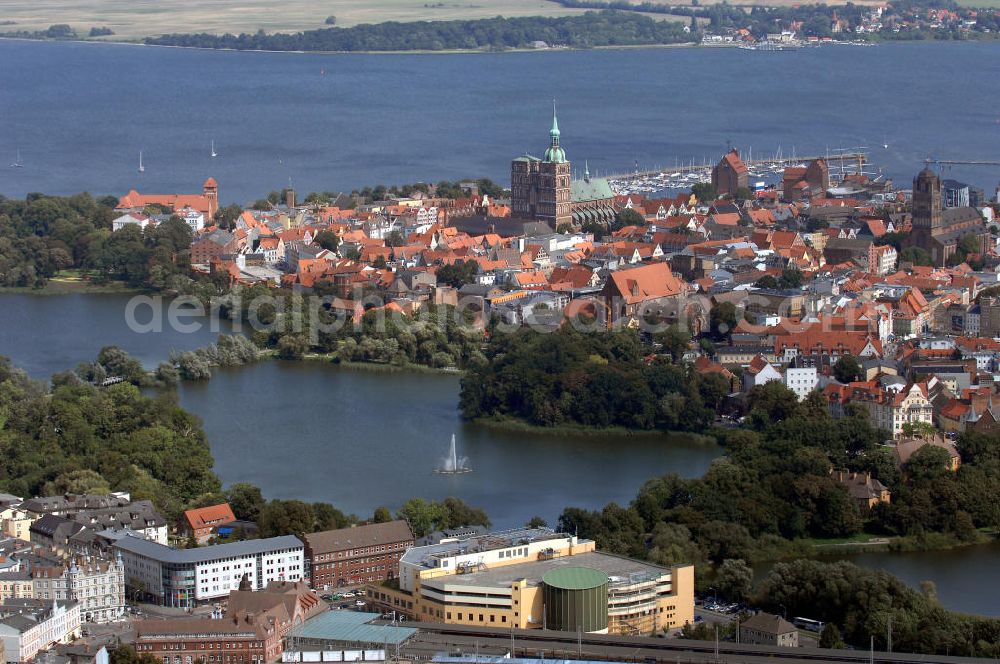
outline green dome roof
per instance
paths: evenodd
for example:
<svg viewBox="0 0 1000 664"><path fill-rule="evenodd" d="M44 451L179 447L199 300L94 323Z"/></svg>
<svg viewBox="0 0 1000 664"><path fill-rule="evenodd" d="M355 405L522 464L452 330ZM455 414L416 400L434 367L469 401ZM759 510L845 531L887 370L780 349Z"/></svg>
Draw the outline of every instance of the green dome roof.
<svg viewBox="0 0 1000 664"><path fill-rule="evenodd" d="M557 145L553 145L548 148L544 154L544 161L552 163L566 163L566 158L565 151Z"/></svg>
<svg viewBox="0 0 1000 664"><path fill-rule="evenodd" d="M565 152L560 146L560 132L556 115L554 101L553 104L553 114L552 125L550 131L550 145L544 155L544 161L550 163L565 163L567 160Z"/></svg>

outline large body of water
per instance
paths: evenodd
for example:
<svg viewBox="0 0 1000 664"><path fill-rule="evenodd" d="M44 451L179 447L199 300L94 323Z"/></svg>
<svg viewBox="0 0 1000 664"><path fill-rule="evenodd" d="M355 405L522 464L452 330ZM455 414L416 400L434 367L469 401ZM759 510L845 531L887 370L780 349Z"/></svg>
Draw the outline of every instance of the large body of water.
<svg viewBox="0 0 1000 664"><path fill-rule="evenodd" d="M268 497L331 502L346 512L368 515L380 504L395 509L412 496L440 500L452 494L487 510L497 526L518 526L536 514L553 523L565 506L599 508L611 501L628 503L645 480L672 471L686 477L700 476L720 453L718 446L682 436L638 436L634 437L558 436L503 432L462 422L457 409L459 385L457 376L419 373L384 373L343 369L321 362L296 363L268 361L234 370L217 370L211 381L181 385L181 405L203 418L216 463L215 469L226 484L247 480L260 486ZM152 368L174 351L204 347L218 336L206 324L197 332L136 333L126 322L127 295L41 296L2 294L0 298L0 353L40 380L94 358L103 345L119 345ZM452 433L458 436L460 454L468 457L474 473L458 475L434 474L447 452ZM144 307L141 322L149 321L148 309Z"/></svg>
<svg viewBox="0 0 1000 664"><path fill-rule="evenodd" d="M634 437L562 436L506 432L461 422L457 408L459 385L456 376L416 373L385 373L343 369L319 363L264 362L249 368L219 372L209 382L183 384L180 404L203 417L211 441L217 472L225 483L246 480L261 486L269 496L331 502L345 511L368 516L379 504L395 508L413 496L436 500L454 495L487 511L496 526L514 527L539 514L552 525L567 505L598 509L611 501L627 504L645 480L672 471L689 478L703 474L720 450L716 445L681 436ZM433 472L443 464L453 432L457 438L459 456L467 456L473 473L448 475Z"/></svg>
<svg viewBox="0 0 1000 664"><path fill-rule="evenodd" d="M829 148L868 145L886 174L906 184L928 156L949 159L995 158L1000 149L1000 115L994 97L972 82L1000 80L1000 44L899 44L868 48L840 47L761 55L730 49L666 49L445 56L262 54L0 40L0 195L23 196L26 192L120 194L133 187L150 192L193 192L209 174L219 179L223 202L244 202L292 182L298 190L347 190L365 185L487 176L507 185L510 158L525 151L540 152L546 145L550 99L558 98L564 145L577 166L587 159L593 173L719 157L729 143L756 152L824 153ZM445 375L357 373L324 365L269 362L237 371L221 371L208 383L183 385L180 401L203 418L221 478L257 482L268 496L330 501L347 511L365 514L381 503L393 508L407 498L457 495L488 510L497 525L511 525L537 514L552 521L564 506L598 507L611 500L627 502L644 480L668 471L697 476L719 452L717 448L677 438L554 437L504 433L463 424L456 411L457 379ZM125 326L125 296L37 297L0 295L0 351L39 379L93 358L102 345L119 344L151 367L174 351L206 345L217 333L138 335ZM996 614L997 551L995 547L904 555L866 554L854 560L896 573L912 584L933 579L945 604L953 609ZM453 431L476 472L460 476L433 475ZM953 168L947 175L991 189L998 179L995 169ZM19 149L24 168L5 168ZM136 173L138 150L144 153L146 173ZM210 140L221 154L209 158Z"/></svg>
<svg viewBox="0 0 1000 664"><path fill-rule="evenodd" d="M181 385L181 405L202 417L216 463L215 470L225 482L248 481L258 484L267 496L331 502L349 513L368 514L379 504L394 508L410 497L439 499L453 494L487 510L497 526L516 525L537 514L553 522L565 506L599 508L611 500L626 504L645 480L672 471L688 477L700 475L720 452L717 447L681 437L546 436L498 431L461 422L457 410L458 378L447 375L415 373L382 373L338 368L328 364L267 361L247 368L217 371L211 381ZM94 357L102 345L118 344L152 367L172 351L204 346L216 337L208 328L192 334L136 334L125 324L126 295L35 296L0 294L0 352L40 379ZM916 587L924 580L935 581L942 603L955 610L1000 615L994 589L1000 584L999 545L907 554L868 553L851 558L860 564L888 570ZM432 473L446 454L452 432L458 437L460 454L468 457L474 473L450 476Z"/></svg>
<svg viewBox="0 0 1000 664"><path fill-rule="evenodd" d="M65 195L83 190L120 195L131 188L162 193L196 191L208 174L217 178L224 202L246 202L292 182L298 190L349 190L361 186L486 176L508 185L510 159L526 151L538 153L546 147L551 99L558 100L563 143L577 171L587 159L592 173L719 158L729 143L760 155L779 149L801 155L866 144L887 174L906 186L929 156L945 159L993 159L1000 150L1000 112L988 83L1000 80L1000 43L905 43L866 48L842 46L773 53L697 48L461 55L324 55L204 51L121 45L0 41L0 193L19 196L32 190ZM997 169L956 167L947 174L991 190L999 178ZM24 168L7 169L19 148ZM143 150L146 172L137 173L138 151ZM208 156L213 139L220 156Z"/></svg>
<svg viewBox="0 0 1000 664"><path fill-rule="evenodd" d="M822 561L844 560L866 567L883 570L896 576L918 590L924 581L934 581L939 601L946 607L968 613L1000 617L1000 603L997 599L995 589L1000 581L998 566L1000 559L1000 543L994 543L942 551L927 551L896 553L884 552L871 552L823 556ZM773 562L754 567L756 579L763 578L773 566Z"/></svg>

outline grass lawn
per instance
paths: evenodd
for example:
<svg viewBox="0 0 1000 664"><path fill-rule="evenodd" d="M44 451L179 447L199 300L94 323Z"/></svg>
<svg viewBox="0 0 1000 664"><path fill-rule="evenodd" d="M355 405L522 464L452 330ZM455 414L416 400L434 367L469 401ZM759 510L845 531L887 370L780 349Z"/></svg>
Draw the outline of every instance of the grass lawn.
<svg viewBox="0 0 1000 664"><path fill-rule="evenodd" d="M0 287L0 292L7 293L15 293L39 295L60 295L76 293L122 293L141 292L141 290L129 286L123 282L113 280L103 284L96 284L85 278L79 270L63 270L49 280L43 288L7 287Z"/></svg>
<svg viewBox="0 0 1000 664"><path fill-rule="evenodd" d="M850 537L842 538L812 538L804 539L801 541L817 547L844 547L854 545L881 545L889 543L889 538L882 536L877 536L864 533L860 533Z"/></svg>
<svg viewBox="0 0 1000 664"><path fill-rule="evenodd" d="M327 27L324 22L327 16L336 16L338 26L346 27L363 23L486 18L498 16L562 16L582 13L586 10L568 9L547 0L379 0L335 0L324 2L313 0L284 0L278 5L272 0L45 0L5 0L0 8L0 20L16 22L3 27L0 31L42 30L53 24L67 23L83 36L94 26L111 28L115 33L111 40L136 40L146 36L171 32L196 33L254 32L261 28L269 32L290 32Z"/></svg>

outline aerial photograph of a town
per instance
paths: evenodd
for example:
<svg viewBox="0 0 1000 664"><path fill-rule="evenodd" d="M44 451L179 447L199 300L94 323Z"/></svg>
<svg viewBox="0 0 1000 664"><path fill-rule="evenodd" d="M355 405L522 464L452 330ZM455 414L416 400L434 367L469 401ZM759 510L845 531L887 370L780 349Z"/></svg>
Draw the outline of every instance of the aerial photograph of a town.
<svg viewBox="0 0 1000 664"><path fill-rule="evenodd" d="M0 652L0 664L866 664L1000 664L1000 0L465 0L0 0Z"/></svg>

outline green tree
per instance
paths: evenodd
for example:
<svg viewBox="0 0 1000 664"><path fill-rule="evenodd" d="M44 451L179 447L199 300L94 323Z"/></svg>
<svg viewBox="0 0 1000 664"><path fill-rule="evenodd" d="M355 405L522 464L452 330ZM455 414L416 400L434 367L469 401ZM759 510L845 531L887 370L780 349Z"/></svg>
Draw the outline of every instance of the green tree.
<svg viewBox="0 0 1000 664"><path fill-rule="evenodd" d="M918 266L932 266L933 262L930 253L919 247L908 247L900 251L898 261L902 263L908 262Z"/></svg>
<svg viewBox="0 0 1000 664"><path fill-rule="evenodd" d="M731 302L724 301L713 305L710 310L709 315L709 327L711 337L715 340L722 340L728 338L736 327L738 321L736 306Z"/></svg>
<svg viewBox="0 0 1000 664"><path fill-rule="evenodd" d="M756 288L767 289L775 289L779 287L779 282L773 275L765 275L756 281L755 280L754 285Z"/></svg>
<svg viewBox="0 0 1000 664"><path fill-rule="evenodd" d="M616 213L615 220L616 228L622 228L626 226L645 226L645 219L642 214L631 208L623 208Z"/></svg>
<svg viewBox="0 0 1000 664"><path fill-rule="evenodd" d="M474 282L476 273L478 272L478 265L475 261L467 260L441 266L437 268L436 275L438 283L456 288L460 288L465 285Z"/></svg>
<svg viewBox="0 0 1000 664"><path fill-rule="evenodd" d="M286 535L300 535L315 532L315 514L311 505L299 500L272 500L262 507L259 517L258 524L260 536L264 538Z"/></svg>
<svg viewBox="0 0 1000 664"><path fill-rule="evenodd" d="M710 202L716 200L718 197L718 193L714 184L710 183L696 183L691 189L693 195L697 198L699 202Z"/></svg>
<svg viewBox="0 0 1000 664"><path fill-rule="evenodd" d="M683 355L689 348L691 337L690 332L676 324L670 326L663 332L657 335L658 341L675 362L679 361Z"/></svg>
<svg viewBox="0 0 1000 664"><path fill-rule="evenodd" d="M444 526L448 518L448 511L442 503L429 502L419 498L413 498L406 502L397 513L397 518L404 519L408 522L415 537L423 537L435 529L439 529Z"/></svg>
<svg viewBox="0 0 1000 664"><path fill-rule="evenodd" d="M231 485L225 492L227 501L238 519L256 522L266 502L262 495L260 488L250 483L244 482L238 482Z"/></svg>
<svg viewBox="0 0 1000 664"><path fill-rule="evenodd" d="M774 380L752 388L748 394L747 401L750 411L750 417L756 428L762 428L772 423L780 422L793 416L798 408L798 402L797 395L780 381Z"/></svg>
<svg viewBox="0 0 1000 664"><path fill-rule="evenodd" d="M67 472L60 475L50 482L46 484L45 495L79 494L103 495L110 493L110 488L106 479L96 472L88 469L81 469Z"/></svg>
<svg viewBox="0 0 1000 664"><path fill-rule="evenodd" d="M332 252L336 252L339 245L339 239L336 233L332 230L324 229L315 235L313 239L314 244Z"/></svg>
<svg viewBox="0 0 1000 664"><path fill-rule="evenodd" d="M797 289L801 287L803 283L803 274L799 269L793 266L790 266L783 269L781 277L778 282L779 287L787 289Z"/></svg>
<svg viewBox="0 0 1000 664"><path fill-rule="evenodd" d="M859 380L862 375L862 367L856 358L850 354L845 354L833 365L833 372L836 379L842 383L848 383Z"/></svg>
<svg viewBox="0 0 1000 664"><path fill-rule="evenodd" d="M392 520L392 515L388 508L381 506L376 508L374 512L372 521L375 523L384 523L388 522Z"/></svg>
<svg viewBox="0 0 1000 664"><path fill-rule="evenodd" d="M743 559L725 559L718 568L716 581L719 593L731 601L738 602L745 602L749 597L751 592L753 577L753 571Z"/></svg>
<svg viewBox="0 0 1000 664"><path fill-rule="evenodd" d="M818 644L820 648L835 649L841 649L847 647L843 640L839 628L833 623L827 623L822 630Z"/></svg>

